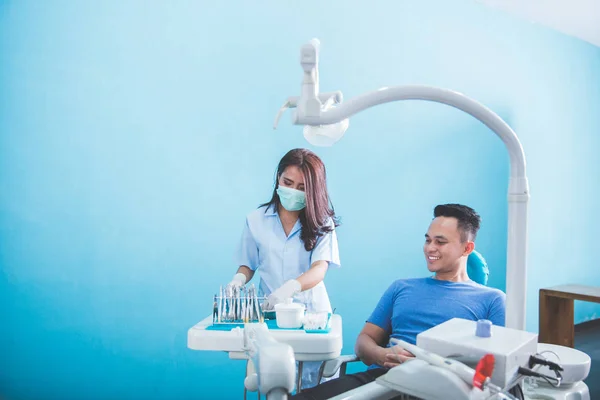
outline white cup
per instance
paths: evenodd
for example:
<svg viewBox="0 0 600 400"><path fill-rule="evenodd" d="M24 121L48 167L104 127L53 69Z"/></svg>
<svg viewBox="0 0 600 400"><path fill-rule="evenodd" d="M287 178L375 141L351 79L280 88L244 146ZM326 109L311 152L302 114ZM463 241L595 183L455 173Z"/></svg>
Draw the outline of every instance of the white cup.
<svg viewBox="0 0 600 400"><path fill-rule="evenodd" d="M305 305L297 303L293 303L292 298L287 298L284 303L280 303L275 305L276 318L276 322L278 327L284 329L288 329L301 328L303 324L304 317L305 311Z"/></svg>

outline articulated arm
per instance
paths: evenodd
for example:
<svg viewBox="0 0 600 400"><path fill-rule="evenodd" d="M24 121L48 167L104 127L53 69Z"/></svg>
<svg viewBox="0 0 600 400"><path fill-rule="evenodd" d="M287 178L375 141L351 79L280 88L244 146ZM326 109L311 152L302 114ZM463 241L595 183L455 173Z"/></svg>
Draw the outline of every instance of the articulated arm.
<svg viewBox="0 0 600 400"><path fill-rule="evenodd" d="M244 326L244 347L246 352L249 356L253 363L256 373L248 376L245 380L245 385L248 390L253 391L260 389L260 393L265 393L267 400L280 400L287 399L287 395L293 391L296 372L295 359L293 349L289 345L278 342L272 337L265 323L251 323Z"/></svg>
<svg viewBox="0 0 600 400"><path fill-rule="evenodd" d="M323 104L332 96L324 96L319 93L318 53L320 44L317 38L302 46L300 61L304 73L301 94L297 97L290 97L284 106L296 109L292 116L292 123L317 128L305 130L305 137L315 145L331 145L341 138L347 127L347 119L358 112L377 105L400 100L424 100L445 104L466 112L486 125L503 141L509 154L510 162L510 178L508 188L508 218L506 327L522 330L525 328L526 288L527 215L527 206L529 199L529 189L524 151L516 134L498 115L480 103L458 92L434 87L414 85L384 88L363 94L342 103L342 92L335 92L336 107L327 107Z"/></svg>

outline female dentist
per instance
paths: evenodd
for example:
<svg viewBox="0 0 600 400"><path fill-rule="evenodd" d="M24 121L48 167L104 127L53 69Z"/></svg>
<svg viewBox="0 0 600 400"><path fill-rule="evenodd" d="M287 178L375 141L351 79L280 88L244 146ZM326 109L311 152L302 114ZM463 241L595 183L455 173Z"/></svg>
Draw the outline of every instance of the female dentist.
<svg viewBox="0 0 600 400"><path fill-rule="evenodd" d="M339 253L336 232L337 220L328 195L325 166L317 155L306 149L292 149L280 160L277 171L274 191L269 201L247 215L244 229L237 253L238 269L230 285L242 286L251 280L256 270L260 271L260 290L267 298L263 306L264 311L272 309L275 305L290 297L305 305L308 312L331 312L331 306L323 280L329 267L340 267ZM306 362L303 369L302 389L316 385L320 362Z"/></svg>

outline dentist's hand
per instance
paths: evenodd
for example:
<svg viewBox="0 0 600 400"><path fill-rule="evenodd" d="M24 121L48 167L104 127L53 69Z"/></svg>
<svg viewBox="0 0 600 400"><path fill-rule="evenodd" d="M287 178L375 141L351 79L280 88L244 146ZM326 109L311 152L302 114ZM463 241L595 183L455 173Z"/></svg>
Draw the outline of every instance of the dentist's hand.
<svg viewBox="0 0 600 400"><path fill-rule="evenodd" d="M398 346L394 346L385 350L389 350L386 355L386 360L383 366L386 368L392 368L415 358L413 354L402 348Z"/></svg>
<svg viewBox="0 0 600 400"><path fill-rule="evenodd" d="M242 273L236 273L229 284L230 286L239 288L240 287L244 286L246 282L246 275Z"/></svg>
<svg viewBox="0 0 600 400"><path fill-rule="evenodd" d="M287 281L280 287L269 295L266 301L264 302L263 307L265 311L274 309L274 305L284 302L286 298L291 298L296 294L301 292L301 284L297 280L293 279Z"/></svg>

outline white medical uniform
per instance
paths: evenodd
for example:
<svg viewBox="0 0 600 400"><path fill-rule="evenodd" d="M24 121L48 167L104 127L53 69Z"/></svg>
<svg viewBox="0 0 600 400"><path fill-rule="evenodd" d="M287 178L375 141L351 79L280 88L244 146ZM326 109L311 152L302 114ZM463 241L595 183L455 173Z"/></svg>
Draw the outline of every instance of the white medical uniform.
<svg viewBox="0 0 600 400"><path fill-rule="evenodd" d="M237 265L245 265L254 271L259 270L261 278L260 283L260 290L266 297L288 280L297 278L304 273L308 271L313 263L323 260L328 262L329 267L340 267L339 251L335 230L319 237L315 246L312 251L306 251L304 244L300 238L301 226L299 219L286 237L283 225L274 206L267 208L261 207L248 214L240 243L237 252L236 261ZM324 282L320 282L313 288L302 292L295 296L295 301L303 303L309 312L331 312L331 306ZM303 368L303 389L316 385L317 374L320 363L306 362ZM330 226L334 227L333 221L330 221Z"/></svg>

